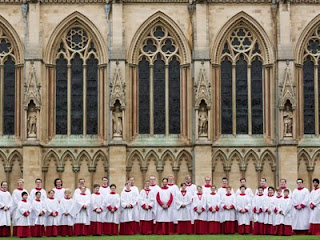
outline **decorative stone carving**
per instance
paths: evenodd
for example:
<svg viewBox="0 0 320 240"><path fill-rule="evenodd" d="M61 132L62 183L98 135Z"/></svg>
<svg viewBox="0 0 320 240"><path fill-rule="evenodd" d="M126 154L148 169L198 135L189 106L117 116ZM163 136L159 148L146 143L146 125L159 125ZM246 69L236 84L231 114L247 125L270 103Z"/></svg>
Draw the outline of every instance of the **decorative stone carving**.
<svg viewBox="0 0 320 240"><path fill-rule="evenodd" d="M196 81L194 86L195 90L195 107L198 109L201 103L203 99L207 105L208 108L210 108L211 104L211 84L206 75L206 71L204 67L204 63L202 61L202 65L199 72L198 80Z"/></svg>
<svg viewBox="0 0 320 240"><path fill-rule="evenodd" d="M286 106L285 104L285 109L283 113L284 133L284 137L292 137L293 135L293 113L291 104L288 99Z"/></svg>
<svg viewBox="0 0 320 240"><path fill-rule="evenodd" d="M119 67L119 63L117 62L113 77L110 86L110 105L111 107L115 105L116 101L118 100L122 108L125 108L125 101L126 93L125 91L126 85L124 80L122 80L121 73L121 71Z"/></svg>
<svg viewBox="0 0 320 240"><path fill-rule="evenodd" d="M208 135L208 111L204 102L200 108L199 113L199 123L198 127L199 137L207 137Z"/></svg>
<svg viewBox="0 0 320 240"><path fill-rule="evenodd" d="M41 103L41 86L40 82L38 82L36 71L33 60L31 63L31 65L29 75L24 85L24 105L26 109L31 101L32 100L35 105L36 109L40 109Z"/></svg>
<svg viewBox="0 0 320 240"><path fill-rule="evenodd" d="M287 61L287 64L284 75L284 79L281 85L280 84L281 90L281 96L280 109L284 110L284 109L288 99L292 105L292 109L294 110L296 106L296 100L295 87L293 83L292 78L291 71L289 65L289 61Z"/></svg>
<svg viewBox="0 0 320 240"><path fill-rule="evenodd" d="M121 108L121 106L118 100L117 101L113 109L112 116L113 134L114 137L122 137L123 133L123 116Z"/></svg>

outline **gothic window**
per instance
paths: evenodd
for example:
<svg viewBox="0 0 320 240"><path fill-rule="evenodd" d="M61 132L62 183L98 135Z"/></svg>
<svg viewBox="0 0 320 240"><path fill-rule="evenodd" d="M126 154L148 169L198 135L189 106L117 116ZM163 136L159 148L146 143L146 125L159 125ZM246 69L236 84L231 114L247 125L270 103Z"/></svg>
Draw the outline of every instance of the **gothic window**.
<svg viewBox="0 0 320 240"><path fill-rule="evenodd" d="M240 23L227 37L221 56L221 134L263 134L263 94L262 90L263 82L262 75L263 57L259 45L259 41L243 23Z"/></svg>
<svg viewBox="0 0 320 240"><path fill-rule="evenodd" d="M57 53L56 62L56 134L68 135L73 134L78 135L97 134L98 130L98 67L97 52L91 36L83 29L79 25L67 31L63 36Z"/></svg>
<svg viewBox="0 0 320 240"><path fill-rule="evenodd" d="M303 71L303 98L304 106L303 111L304 121L304 134L319 134L320 124L320 72L319 68L320 54L320 26L318 26L312 34L308 40L306 45L304 48Z"/></svg>
<svg viewBox="0 0 320 240"><path fill-rule="evenodd" d="M151 30L144 40L139 52L138 77L139 77L138 86L138 108L139 134L180 134L180 62L179 49L174 39L164 27L158 25Z"/></svg>
<svg viewBox="0 0 320 240"><path fill-rule="evenodd" d="M1 91L0 112L2 120L1 122L2 126L0 128L4 135L15 135L15 86L16 88L15 80L16 76L15 71L16 71L15 60L15 53L12 45L9 39L5 33L4 33L0 27L0 81L1 85L0 87Z"/></svg>

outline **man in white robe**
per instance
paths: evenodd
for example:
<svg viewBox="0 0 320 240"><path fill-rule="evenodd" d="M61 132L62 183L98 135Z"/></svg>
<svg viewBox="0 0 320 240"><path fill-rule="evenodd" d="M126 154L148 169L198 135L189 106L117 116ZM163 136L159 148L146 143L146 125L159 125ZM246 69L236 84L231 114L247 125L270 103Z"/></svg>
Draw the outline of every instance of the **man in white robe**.
<svg viewBox="0 0 320 240"><path fill-rule="evenodd" d="M181 191L177 193L175 200L175 205L177 210L176 214L177 226L177 233L180 234L191 234L193 233L192 229L191 216L192 197L190 193L186 190L186 183L183 183L179 186L181 186Z"/></svg>
<svg viewBox="0 0 320 240"><path fill-rule="evenodd" d="M154 206L155 196L153 190L152 192L149 186L150 186L150 181L146 179L144 189L141 190L139 200L139 205L140 225L140 233L146 235L152 234L153 232L153 213L152 213Z"/></svg>
<svg viewBox="0 0 320 240"><path fill-rule="evenodd" d="M226 192L227 192L226 189L229 185L229 183L228 178L224 177L222 179L222 187L218 189L218 194L221 200L222 200L222 197L225 196ZM235 190L231 189L231 192L234 196L234 191Z"/></svg>
<svg viewBox="0 0 320 240"><path fill-rule="evenodd" d="M55 193L55 198L60 202L65 196L64 191L65 193L65 188L62 187L63 183L61 179L60 178L56 178L54 181L54 187L53 189Z"/></svg>
<svg viewBox="0 0 320 240"><path fill-rule="evenodd" d="M120 219L120 198L119 194L116 193L116 185L111 183L110 188L110 192L104 200L104 201L103 205L106 212L106 216L103 225L103 231L104 235L118 235L118 227Z"/></svg>
<svg viewBox="0 0 320 240"><path fill-rule="evenodd" d="M85 192L88 192L85 186L82 186L80 189L81 192L74 197L74 203L70 213L75 219L74 230L74 235L77 236L85 236L89 235L90 217L91 201L91 197Z"/></svg>
<svg viewBox="0 0 320 240"><path fill-rule="evenodd" d="M241 186L240 188L240 192L241 193L236 196L236 209L238 216L237 215L238 225L238 233L241 234L247 234L251 233L251 196L247 195L246 192L246 188L245 186Z"/></svg>
<svg viewBox="0 0 320 240"><path fill-rule="evenodd" d="M280 182L279 187L280 187L282 191L282 195L284 195L284 193L283 193L285 189L288 189L291 197L292 192L291 191L287 186L287 180L283 178L278 182Z"/></svg>
<svg viewBox="0 0 320 240"><path fill-rule="evenodd" d="M102 177L102 184L99 191L102 196L105 197L110 193L110 187L108 185L108 178L106 177Z"/></svg>
<svg viewBox="0 0 320 240"><path fill-rule="evenodd" d="M86 192L84 193L88 196L91 196L91 192L89 188L86 188L85 185L85 179L81 178L79 180L79 184L78 189L77 187L74 191L73 197L75 200L75 196L76 198L79 194L80 196L81 190L84 186L86 189Z"/></svg>
<svg viewBox="0 0 320 240"><path fill-rule="evenodd" d="M303 180L299 178L298 180L297 178L297 183L298 187L294 190L291 197L294 205L294 210L293 229L296 235L297 234L303 235L308 234L310 223L309 224L310 217L309 198L310 194L309 190L303 186Z"/></svg>
<svg viewBox="0 0 320 240"><path fill-rule="evenodd" d="M150 188L153 192L154 190L155 195L160 189L160 188L156 183L156 177L152 175L149 177L150 184Z"/></svg>
<svg viewBox="0 0 320 240"><path fill-rule="evenodd" d="M211 178L208 176L207 175L204 179L205 183L202 187L203 194L207 195L211 193L211 186L212 188L211 182Z"/></svg>
<svg viewBox="0 0 320 240"><path fill-rule="evenodd" d="M311 193L310 196L310 205L309 203L310 209L310 224L309 233L312 235L320 235L320 191L319 180L320 179L317 178L313 179L313 184L314 188Z"/></svg>
<svg viewBox="0 0 320 240"><path fill-rule="evenodd" d="M137 206L139 196L135 190L131 190L131 184L132 183L128 182L125 185L125 189L126 190L122 191L120 201L121 199L121 206L120 227L120 235L133 235L137 233L136 221L137 217L135 215L136 213L135 208L139 207Z"/></svg>
<svg viewBox="0 0 320 240"><path fill-rule="evenodd" d="M0 195L0 237L10 237L11 233L10 226L11 228L11 214L12 202L12 198L10 192L6 191L8 190L8 183L5 181L4 180L1 184Z"/></svg>
<svg viewBox="0 0 320 240"><path fill-rule="evenodd" d="M12 196L12 215L15 216L16 214L15 212L18 205L22 199L22 193L25 192L29 195L28 191L25 189L24 188L24 179L18 179L17 184L17 188L13 191ZM15 236L17 235L16 228L15 219L14 217L12 221L13 229L13 236Z"/></svg>
<svg viewBox="0 0 320 240"><path fill-rule="evenodd" d="M267 180L266 178L262 178L260 179L260 183L259 188L260 186L263 187L264 191L263 193L266 197L268 195L268 191ZM258 188L255 193L256 195L258 192Z"/></svg>
<svg viewBox="0 0 320 240"><path fill-rule="evenodd" d="M193 197L197 192L197 189L196 185L192 183L192 179L190 175L187 175L185 178L185 182L187 186L186 189Z"/></svg>
<svg viewBox="0 0 320 240"><path fill-rule="evenodd" d="M208 234L220 234L221 232L221 225L220 209L221 203L220 196L217 194L216 187L214 184L211 188L211 193L208 195L207 196L208 222Z"/></svg>
<svg viewBox="0 0 320 240"><path fill-rule="evenodd" d="M35 181L36 187L31 190L30 195L30 199L33 200L35 199L35 196L36 192L41 192L41 200L44 201L47 197L46 190L41 187L42 183L42 180L39 178L38 177Z"/></svg>
<svg viewBox="0 0 320 240"><path fill-rule="evenodd" d="M251 198L253 198L254 195L252 189L248 187L247 187L246 183L246 179L245 178L241 178L240 181L240 188L239 187L236 192L236 196L238 196L241 192L241 190L240 189L243 186L245 186L245 194Z"/></svg>
<svg viewBox="0 0 320 240"><path fill-rule="evenodd" d="M168 182L168 178L163 178L162 181L163 186L161 188L156 195L155 213L156 219L156 225L155 234L162 235L170 235L174 234L174 219L173 212L174 214L173 203L173 195L168 186L167 187Z"/></svg>

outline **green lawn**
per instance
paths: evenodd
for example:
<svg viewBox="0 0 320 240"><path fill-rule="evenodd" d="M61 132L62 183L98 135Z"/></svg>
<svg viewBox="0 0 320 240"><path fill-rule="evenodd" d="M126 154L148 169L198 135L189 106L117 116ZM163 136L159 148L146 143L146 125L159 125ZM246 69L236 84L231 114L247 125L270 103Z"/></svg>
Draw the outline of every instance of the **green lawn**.
<svg viewBox="0 0 320 240"><path fill-rule="evenodd" d="M58 240L62 239L69 240L78 240L82 238L90 240L114 239L121 240L200 240L198 239L207 240L285 240L283 239L290 240L319 240L320 236L294 236L290 237L268 236L258 236L248 235L244 236L236 235L185 235L161 236L153 236L155 235L147 236L136 235L134 236L105 236L99 237L95 236L95 237L90 236L86 237L71 237L65 238L61 237L49 238L41 238L43 239ZM39 240L39 238L26 238L29 239ZM20 239L14 237L9 239Z"/></svg>

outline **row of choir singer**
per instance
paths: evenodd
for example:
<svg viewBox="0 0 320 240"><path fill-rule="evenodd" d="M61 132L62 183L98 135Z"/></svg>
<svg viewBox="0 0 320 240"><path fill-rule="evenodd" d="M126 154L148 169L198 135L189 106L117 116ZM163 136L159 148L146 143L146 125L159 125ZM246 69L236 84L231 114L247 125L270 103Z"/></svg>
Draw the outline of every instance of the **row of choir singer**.
<svg viewBox="0 0 320 240"><path fill-rule="evenodd" d="M308 189L304 188L302 179L297 180L298 187L292 193L286 186L286 179L280 179L280 188L267 187L265 178L260 179L260 186L254 195L251 189L246 187L246 179L240 179L241 186L235 193L229 185L227 177L222 179L222 187L217 190L215 186L211 186L211 179L206 177L204 186L196 186L192 184L190 175L186 177L186 182L181 184L180 188L174 184L173 176L162 179L162 188L155 184L156 178L152 175L149 180L145 181L145 186L140 192L134 184L134 178L130 177L120 195L116 193L116 186L112 183L109 187L107 177L102 177L102 186L94 184L93 194L85 186L85 179L79 179L79 187L74 192L72 197L71 191L62 187L62 180L57 178L54 182L55 187L46 194L45 190L41 188L42 179L35 179L36 186L30 193L25 189L23 179L18 179L18 187L13 191L12 195L7 191L8 185L5 181L1 183L0 200L0 236L7 237L11 235L10 228L12 215L13 236L24 237L90 235L117 235L120 222L120 234L124 235L141 234L232 234L236 232L240 234L256 234L279 235L306 234L320 235L320 195L318 178L313 180L314 190L310 193Z"/></svg>

